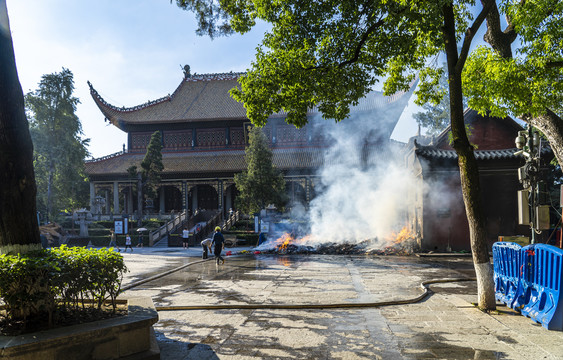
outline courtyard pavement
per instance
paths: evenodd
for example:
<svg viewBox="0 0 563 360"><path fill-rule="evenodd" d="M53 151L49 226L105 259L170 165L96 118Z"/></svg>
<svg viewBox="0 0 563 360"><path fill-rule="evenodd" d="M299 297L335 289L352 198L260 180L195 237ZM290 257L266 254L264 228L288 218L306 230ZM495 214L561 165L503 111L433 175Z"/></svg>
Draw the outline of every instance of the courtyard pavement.
<svg viewBox="0 0 563 360"><path fill-rule="evenodd" d="M154 327L163 360L190 359L563 359L563 332L549 331L504 306L499 306L496 312L489 314L480 311L471 304L477 300L475 282L432 284L433 293L419 303L360 309L286 310L213 310L159 311L159 321ZM474 276L470 257L426 257L318 255L242 255L226 257L226 264L217 266L214 261L201 261L201 247L186 250L179 248L137 248L123 255L129 270L123 282L125 286L189 263L195 263L176 272L131 288L124 293L125 297L150 296L156 306L222 304L272 303L303 304L373 302L413 298L422 293L420 283L425 280ZM239 251L245 248L227 249Z"/></svg>

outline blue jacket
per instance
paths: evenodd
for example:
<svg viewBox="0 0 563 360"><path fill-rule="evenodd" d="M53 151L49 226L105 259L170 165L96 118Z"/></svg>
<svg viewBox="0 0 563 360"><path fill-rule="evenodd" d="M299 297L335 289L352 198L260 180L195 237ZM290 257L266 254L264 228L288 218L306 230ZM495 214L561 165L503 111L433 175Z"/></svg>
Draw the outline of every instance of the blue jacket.
<svg viewBox="0 0 563 360"><path fill-rule="evenodd" d="M222 248L223 244L225 240L223 234L222 236L221 232L215 232L213 236L212 245L214 245L216 249L217 248Z"/></svg>

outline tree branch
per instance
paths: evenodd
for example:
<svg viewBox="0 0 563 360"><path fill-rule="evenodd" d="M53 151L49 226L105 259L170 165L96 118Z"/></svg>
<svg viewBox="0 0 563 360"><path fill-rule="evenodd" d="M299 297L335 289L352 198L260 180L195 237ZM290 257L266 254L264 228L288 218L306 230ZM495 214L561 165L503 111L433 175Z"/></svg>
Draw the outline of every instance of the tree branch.
<svg viewBox="0 0 563 360"><path fill-rule="evenodd" d="M517 37L517 34L512 23L510 18L507 17L508 25L504 31L501 30L501 24L499 11L495 2L493 7L487 16L487 30L484 36L484 40L491 45L492 48L496 51L504 58L512 58L512 50L511 45ZM521 1L519 5L524 5L525 1ZM485 0L480 1L484 4Z"/></svg>
<svg viewBox="0 0 563 360"><path fill-rule="evenodd" d="M548 69L554 68L558 68L563 67L563 61L554 61L546 63L546 68L550 68Z"/></svg>
<svg viewBox="0 0 563 360"><path fill-rule="evenodd" d="M466 60L469 53L469 49L473 38L482 24L484 22L492 8L496 4L494 0L482 0L483 7L481 11L470 28L467 29L465 35L462 46L456 66L456 72L460 73L464 66Z"/></svg>
<svg viewBox="0 0 563 360"><path fill-rule="evenodd" d="M371 25L366 31L361 38L359 43L357 44L354 52L354 56L350 59L342 62L338 64L339 69L340 68L358 61L362 49L365 43L368 39L371 34L378 28L384 24L384 18L381 18L376 22Z"/></svg>

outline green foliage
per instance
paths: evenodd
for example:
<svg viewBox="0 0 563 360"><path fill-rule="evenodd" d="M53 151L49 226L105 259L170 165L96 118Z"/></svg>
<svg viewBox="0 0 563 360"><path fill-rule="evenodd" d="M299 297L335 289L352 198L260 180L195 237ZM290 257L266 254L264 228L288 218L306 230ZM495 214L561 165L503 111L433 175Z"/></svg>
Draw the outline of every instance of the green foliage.
<svg viewBox="0 0 563 360"><path fill-rule="evenodd" d="M198 28L196 32L199 35L207 35L212 38L218 35L227 35L232 33L233 31L229 22L227 12L223 10L222 2L209 1L203 0L175 0L178 6L186 10L196 13L198 21Z"/></svg>
<svg viewBox="0 0 563 360"><path fill-rule="evenodd" d="M107 229L112 229L114 226L114 221L110 221L103 220L99 221L96 221L91 223L90 227L94 227L98 228L99 227Z"/></svg>
<svg viewBox="0 0 563 360"><path fill-rule="evenodd" d="M37 207L39 211L45 214L50 218L64 210L71 211L77 208L86 206L88 202L88 184L84 170L84 160L88 155L87 146L90 139L81 139L82 131L81 123L75 113L79 99L73 96L74 86L73 74L70 70L63 68L61 72L43 75L38 89L27 94L25 98L27 111L30 122L30 131L34 146L34 165L37 188Z"/></svg>
<svg viewBox="0 0 563 360"><path fill-rule="evenodd" d="M244 220L241 219L236 222L229 230L231 232L241 231L252 230L254 229L254 219Z"/></svg>
<svg viewBox="0 0 563 360"><path fill-rule="evenodd" d="M116 308L116 299L120 292L123 273L127 271L122 256L112 250L106 249L86 249L79 247L71 248L62 245L61 247L29 253L24 255L0 255L0 297L5 304L7 321L27 320L33 316L37 316L43 313L48 313L50 320L55 311L80 311L86 308L85 298L93 300L96 308L100 311L106 299L110 301L114 312Z"/></svg>
<svg viewBox="0 0 563 360"><path fill-rule="evenodd" d="M116 299L120 291L123 274L127 270L122 256L111 249L86 249L79 247L72 248L61 246L62 247L50 249L60 265L61 270L57 279L58 289L64 304L77 308L80 304L84 309L84 298L90 299L94 301L99 310L106 300L110 300L115 312Z"/></svg>
<svg viewBox="0 0 563 360"><path fill-rule="evenodd" d="M97 236L106 236L110 235L110 230L108 229L90 229L89 228L88 233L90 237Z"/></svg>
<svg viewBox="0 0 563 360"><path fill-rule="evenodd" d="M284 206L286 201L285 194L285 181L281 172L275 168L272 162L272 153L268 145L266 137L260 127L253 127L249 134L249 144L246 150L245 158L247 165L247 170L234 176L235 185L239 191L239 195L236 200L238 208L247 213L253 213L265 208L268 204L273 204L280 209Z"/></svg>
<svg viewBox="0 0 563 360"><path fill-rule="evenodd" d="M247 32L260 19L273 25L271 31L265 34L262 44L258 49L252 67L239 81L241 86L230 91L235 99L244 103L249 119L256 125L263 126L271 114L282 112L287 114L286 121L299 127L307 123L306 112L316 106L326 119L342 120L348 117L350 106L371 91L373 85L383 77L387 76L384 88L388 94L407 89L417 70L425 69L428 57L434 55L444 48L443 32L443 6L446 1L426 2L414 2L381 0L366 2L329 0L325 1L249 1L223 0L218 3L210 0L177 0L178 5L195 13L201 26L197 33L216 35L230 34L232 30L241 33ZM469 8L475 1L456 1L453 11L457 28L466 29L471 18ZM461 40L463 31L455 35Z"/></svg>
<svg viewBox="0 0 563 360"><path fill-rule="evenodd" d="M141 164L142 172L141 170L143 184L144 186L143 190L147 197L154 199L156 196L156 189L160 182L160 175L164 168L162 161L162 143L160 131L157 131L152 134L147 150L146 154Z"/></svg>
<svg viewBox="0 0 563 360"><path fill-rule="evenodd" d="M54 258L45 252L31 252L25 255L8 255L4 254L0 255L0 297L5 304L6 318L26 321L29 317L42 312L52 313L56 305L55 298L57 294L56 281L53 280L60 271L58 264Z"/></svg>
<svg viewBox="0 0 563 360"><path fill-rule="evenodd" d="M157 195L157 188L160 183L161 175L164 168L162 161L162 143L160 131L155 131L152 135L144 158L141 164L141 169L140 173L142 186L143 196L149 199L154 199ZM139 174L137 166L133 165L127 169L129 177L136 179L138 178Z"/></svg>
<svg viewBox="0 0 563 360"><path fill-rule="evenodd" d="M412 115L416 121L421 127L425 128L428 135L436 135L440 133L450 125L450 98L448 89L447 70L444 65L442 68L428 68L421 72L422 83L420 93L426 95L418 99L418 103L422 106L425 112L418 112ZM464 96L463 101L464 108L467 108L467 100ZM420 103L423 99L425 102Z"/></svg>
<svg viewBox="0 0 563 360"><path fill-rule="evenodd" d="M515 53L513 57L483 46L474 51L468 61L464 75L464 85L470 106L481 113L491 109L492 115L502 117L510 113L518 115L525 114L533 116L544 114L548 108L561 116L563 112L563 26L563 2L555 0L536 0L523 2L512 0L502 0L499 8L508 16L511 22L511 28L518 36L519 41L510 44Z"/></svg>

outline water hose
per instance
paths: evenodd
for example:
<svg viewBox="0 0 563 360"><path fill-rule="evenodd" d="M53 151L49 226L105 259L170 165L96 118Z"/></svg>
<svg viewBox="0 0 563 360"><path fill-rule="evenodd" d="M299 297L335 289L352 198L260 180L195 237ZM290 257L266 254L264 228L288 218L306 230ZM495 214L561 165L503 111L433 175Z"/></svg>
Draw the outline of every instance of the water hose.
<svg viewBox="0 0 563 360"><path fill-rule="evenodd" d="M429 287L430 284L457 282L476 281L476 278L453 278L451 279L435 279L422 282L420 286L423 290L422 294L414 298L401 300L396 300L376 302L348 303L309 304L227 304L205 305L190 305L168 306L159 306L155 307L157 311L201 310L235 310L250 309L254 310L259 309L328 309L369 308L374 308L386 306L412 304L416 303L424 299L431 291Z"/></svg>
<svg viewBox="0 0 563 360"><path fill-rule="evenodd" d="M159 274L127 285L122 287L121 290L122 292L138 286L143 284L160 278L181 270L192 265L203 263L204 262L212 260L210 259L206 259L204 260L200 260L192 262L164 272Z"/></svg>

